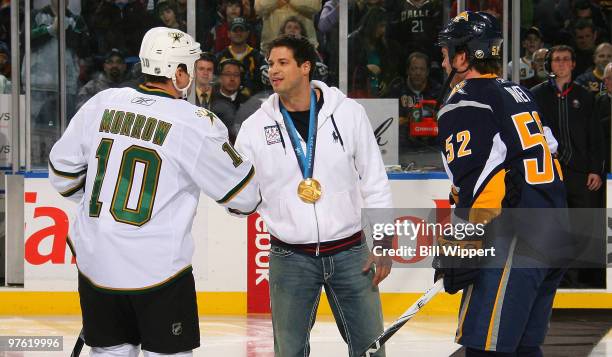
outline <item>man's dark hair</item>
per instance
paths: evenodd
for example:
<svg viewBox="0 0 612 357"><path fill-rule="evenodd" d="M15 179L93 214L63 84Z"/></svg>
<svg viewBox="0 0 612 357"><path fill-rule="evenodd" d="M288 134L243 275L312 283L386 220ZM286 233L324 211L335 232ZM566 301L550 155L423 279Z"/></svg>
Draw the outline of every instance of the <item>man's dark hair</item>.
<svg viewBox="0 0 612 357"><path fill-rule="evenodd" d="M573 47L565 45L558 45L550 48L548 53L546 54L548 55L551 61L556 51L557 52L569 52L571 55L572 61L575 61L575 52L573 48Z"/></svg>
<svg viewBox="0 0 612 357"><path fill-rule="evenodd" d="M147 74L144 74L144 82L147 83L147 82L154 83L166 83L167 81L171 81L171 78L166 77ZM178 67L187 73L187 66L184 64L179 64Z"/></svg>
<svg viewBox="0 0 612 357"><path fill-rule="evenodd" d="M241 75L241 82L243 74L244 76L245 68L243 64L243 63L233 58L229 58L222 60L218 65L217 71L219 75L220 75L223 71L226 65L233 65L239 68Z"/></svg>
<svg viewBox="0 0 612 357"><path fill-rule="evenodd" d="M575 23L574 27L574 31L577 30L582 30L586 28L591 28L591 29L593 33L597 32L597 29L593 23L593 22L588 19L580 19Z"/></svg>
<svg viewBox="0 0 612 357"><path fill-rule="evenodd" d="M217 59L212 53L208 52L202 52L200 55L199 59L195 62L197 63L199 61L204 61L211 62L213 65L213 71L216 75L217 65Z"/></svg>
<svg viewBox="0 0 612 357"><path fill-rule="evenodd" d="M471 63L471 67L479 72L479 73L484 74L490 73L495 74L498 76L502 76L502 68L501 61L497 59L483 59L481 60L477 59L473 59Z"/></svg>
<svg viewBox="0 0 612 357"><path fill-rule="evenodd" d="M272 49L279 47L285 47L291 50L298 66L300 66L307 61L310 62L311 66L309 73L309 80L312 79L315 70L318 57L315 47L307 38L303 37L298 38L290 35L282 35L273 40L270 45L266 58L268 58Z"/></svg>

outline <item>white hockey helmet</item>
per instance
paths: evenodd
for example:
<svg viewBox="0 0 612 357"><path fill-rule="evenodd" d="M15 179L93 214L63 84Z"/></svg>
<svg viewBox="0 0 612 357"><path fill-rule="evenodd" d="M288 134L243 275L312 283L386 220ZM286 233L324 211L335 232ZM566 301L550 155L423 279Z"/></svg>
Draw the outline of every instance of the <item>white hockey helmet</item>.
<svg viewBox="0 0 612 357"><path fill-rule="evenodd" d="M195 63L199 58L201 51L200 44L193 39L190 35L179 30L163 27L156 27L147 31L143 38L139 55L141 62L142 73L151 75L164 77L172 79L175 88L185 97L193 79ZM186 88L178 88L176 81L176 70L180 64L185 64L190 78L189 83Z"/></svg>

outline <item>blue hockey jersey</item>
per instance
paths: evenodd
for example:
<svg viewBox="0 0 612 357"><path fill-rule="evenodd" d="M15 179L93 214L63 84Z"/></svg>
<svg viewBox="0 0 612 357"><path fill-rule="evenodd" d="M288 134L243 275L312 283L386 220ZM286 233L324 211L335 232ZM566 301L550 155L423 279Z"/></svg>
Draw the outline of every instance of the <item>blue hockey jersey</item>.
<svg viewBox="0 0 612 357"><path fill-rule="evenodd" d="M472 208L501 209L509 184L514 185L513 189L521 194L511 207L543 208L566 207L566 201L560 165L554 157L558 145L549 128L543 126L537 105L530 91L526 88L493 75L483 76L462 81L456 85L438 114L439 138L443 162L448 175L458 192L457 208Z"/></svg>

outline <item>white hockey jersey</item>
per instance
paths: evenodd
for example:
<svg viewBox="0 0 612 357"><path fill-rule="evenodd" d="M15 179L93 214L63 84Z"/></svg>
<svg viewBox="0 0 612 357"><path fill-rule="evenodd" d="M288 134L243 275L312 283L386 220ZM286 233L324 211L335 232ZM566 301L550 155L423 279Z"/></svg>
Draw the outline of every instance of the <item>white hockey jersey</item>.
<svg viewBox="0 0 612 357"><path fill-rule="evenodd" d="M97 287L115 290L145 290L162 285L190 269L194 249L191 228L201 190L219 203L244 212L254 210L260 198L257 185L251 179L254 175L254 168L250 162L239 155L228 142L228 132L223 123L211 112L174 98L162 90L141 86L138 90L127 88L108 89L95 95L75 114L65 132L52 148L49 160L49 177L52 184L62 195L78 201L78 209L71 228L71 242L75 250L79 271Z"/></svg>

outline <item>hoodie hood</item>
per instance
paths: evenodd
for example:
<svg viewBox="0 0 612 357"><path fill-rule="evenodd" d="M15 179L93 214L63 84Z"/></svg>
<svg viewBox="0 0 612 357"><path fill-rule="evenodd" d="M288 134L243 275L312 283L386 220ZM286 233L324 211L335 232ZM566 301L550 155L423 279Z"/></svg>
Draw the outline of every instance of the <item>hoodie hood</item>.
<svg viewBox="0 0 612 357"><path fill-rule="evenodd" d="M346 99L346 95L337 88L327 86L324 82L313 80L311 82L311 87L320 89L324 98L324 102L319 114L318 128L320 128L331 116L342 102ZM261 106L261 110L271 119L278 122L282 126L284 127L284 122L279 105L279 95L274 92Z"/></svg>

